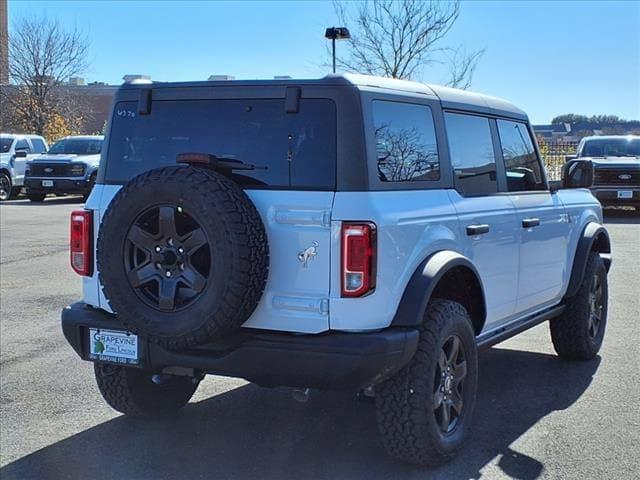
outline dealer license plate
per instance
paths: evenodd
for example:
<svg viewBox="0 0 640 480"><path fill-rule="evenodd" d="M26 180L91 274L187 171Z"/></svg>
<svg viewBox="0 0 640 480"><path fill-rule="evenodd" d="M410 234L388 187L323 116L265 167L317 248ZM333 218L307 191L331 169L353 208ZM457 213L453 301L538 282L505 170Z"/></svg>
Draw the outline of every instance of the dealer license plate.
<svg viewBox="0 0 640 480"><path fill-rule="evenodd" d="M629 190L619 190L621 191L617 191L617 198L620 199L629 199L633 198L633 192Z"/></svg>
<svg viewBox="0 0 640 480"><path fill-rule="evenodd" d="M43 180L42 182L42 186L45 187L52 187L54 186L54 182L51 180Z"/></svg>
<svg viewBox="0 0 640 480"><path fill-rule="evenodd" d="M116 363L129 364L138 364L138 336L131 333L122 331L89 328L89 345L90 349L89 356L92 360L104 361Z"/></svg>

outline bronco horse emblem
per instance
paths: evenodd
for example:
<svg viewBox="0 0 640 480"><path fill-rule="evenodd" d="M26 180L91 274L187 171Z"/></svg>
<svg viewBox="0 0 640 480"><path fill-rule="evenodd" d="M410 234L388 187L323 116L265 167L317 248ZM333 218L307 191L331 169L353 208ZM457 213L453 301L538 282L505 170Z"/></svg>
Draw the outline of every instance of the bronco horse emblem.
<svg viewBox="0 0 640 480"><path fill-rule="evenodd" d="M297 256L298 260L303 264L303 268L307 268L310 261L316 257L317 253L317 247L319 247L319 243L317 241L313 241L312 246L308 247L304 250L299 252Z"/></svg>

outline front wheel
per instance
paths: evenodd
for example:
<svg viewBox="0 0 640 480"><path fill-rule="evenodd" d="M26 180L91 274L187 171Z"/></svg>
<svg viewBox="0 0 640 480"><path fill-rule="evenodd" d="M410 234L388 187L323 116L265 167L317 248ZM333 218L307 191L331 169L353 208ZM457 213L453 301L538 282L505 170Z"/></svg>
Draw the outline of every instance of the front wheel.
<svg viewBox="0 0 640 480"><path fill-rule="evenodd" d="M603 342L607 318L608 292L607 273L604 263L597 252L590 252L583 280L577 292L567 303L563 314L550 321L550 330L553 344L558 356L572 360L588 360L594 358L598 353Z"/></svg>
<svg viewBox="0 0 640 480"><path fill-rule="evenodd" d="M470 424L475 403L477 383L477 353L474 333L470 316L462 305L454 301L437 299L429 304L420 333L418 348L412 360L393 377L377 387L376 405L378 425L386 450L393 456L408 463L434 466L450 460L461 447Z"/></svg>
<svg viewBox="0 0 640 480"><path fill-rule="evenodd" d="M0 201L4 201L9 200L13 197L14 190L12 184L11 177L7 173L3 172L0 175Z"/></svg>
<svg viewBox="0 0 640 480"><path fill-rule="evenodd" d="M152 373L135 368L106 364L94 363L94 371L99 390L107 403L116 410L129 416L144 417L159 416L173 413L186 405L198 387L199 381L194 381L193 377L165 375L163 380L159 385L152 381Z"/></svg>

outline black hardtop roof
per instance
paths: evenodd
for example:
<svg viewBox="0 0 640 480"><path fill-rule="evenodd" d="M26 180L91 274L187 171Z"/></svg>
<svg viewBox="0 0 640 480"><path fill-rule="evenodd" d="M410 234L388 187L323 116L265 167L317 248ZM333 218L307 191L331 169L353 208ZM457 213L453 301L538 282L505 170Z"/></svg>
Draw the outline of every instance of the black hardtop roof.
<svg viewBox="0 0 640 480"><path fill-rule="evenodd" d="M415 94L438 98L445 109L460 110L510 117L528 121L528 117L525 112L506 100L478 93L443 86L396 79L354 74L342 74L338 75L329 75L316 79L276 79L254 80L219 80L176 82L135 82L122 84L121 92L142 89L175 89L229 87L298 87L311 86L344 87L370 91L380 89L388 93L396 92L415 95Z"/></svg>

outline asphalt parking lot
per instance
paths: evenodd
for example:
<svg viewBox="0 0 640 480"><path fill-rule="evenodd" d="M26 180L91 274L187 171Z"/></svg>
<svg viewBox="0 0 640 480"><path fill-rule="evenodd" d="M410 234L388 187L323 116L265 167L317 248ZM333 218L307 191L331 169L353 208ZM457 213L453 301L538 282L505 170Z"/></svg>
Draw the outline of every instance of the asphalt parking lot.
<svg viewBox="0 0 640 480"><path fill-rule="evenodd" d="M341 393L315 393L306 404L295 402L288 391L263 389L239 380L207 376L190 404L179 415L159 421L130 421L107 407L96 389L91 365L80 361L64 340L59 325L59 312L65 305L80 298L80 280L68 267L68 212L82 205L78 201L55 197L42 206L18 200L0 205L0 479L215 479L238 478L414 479L439 478L474 479L482 478L553 479L638 478L640 470L640 382L637 375L640 364L640 218L629 212L609 212L605 220L613 240L614 266L610 275L609 326L600 358L586 363L567 363L555 357L545 323L480 355L479 394L473 430L464 453L450 464L433 471L400 465L385 455L377 436L373 406Z"/></svg>

